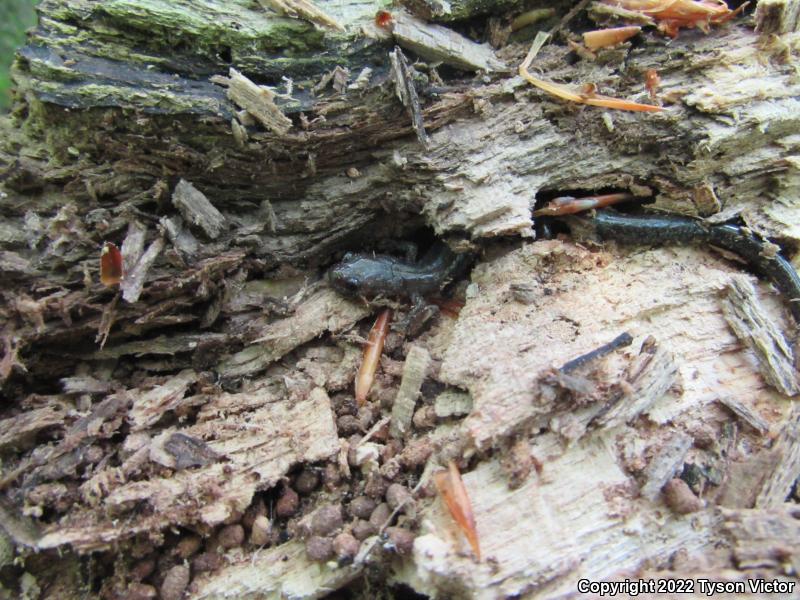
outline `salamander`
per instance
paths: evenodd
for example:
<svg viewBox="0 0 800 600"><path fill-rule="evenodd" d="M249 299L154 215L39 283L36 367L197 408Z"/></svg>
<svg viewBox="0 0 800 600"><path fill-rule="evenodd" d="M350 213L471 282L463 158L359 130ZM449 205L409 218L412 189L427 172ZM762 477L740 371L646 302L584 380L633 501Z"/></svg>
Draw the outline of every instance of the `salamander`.
<svg viewBox="0 0 800 600"><path fill-rule="evenodd" d="M623 243L646 244L687 244L701 242L722 248L740 256L755 270L770 279L777 288L788 298L791 311L796 321L800 324L800 277L792 265L772 248L769 243L757 237L745 228L728 224L707 224L692 218L676 216L638 216L621 214L610 210L601 210L591 217L572 217L573 221L589 227L602 239L613 240Z"/></svg>
<svg viewBox="0 0 800 600"><path fill-rule="evenodd" d="M454 253L444 242L437 241L419 261L412 262L392 256L350 253L346 254L340 262L330 269L328 277L332 287L344 295L372 297L379 296L410 298L415 301L425 296L437 293L451 281L464 273L471 260L470 255Z"/></svg>
<svg viewBox="0 0 800 600"><path fill-rule="evenodd" d="M800 277L791 264L779 254L771 250L768 243L755 236L745 228L727 224L707 224L692 218L673 216L637 216L621 214L611 210L600 210L590 217L568 217L563 220L586 227L602 239L615 240L622 243L647 244L685 244L702 242L717 246L739 255L755 269L770 279L789 300L791 310L796 321L800 324ZM391 256L349 253L329 271L329 281L336 290L346 295L371 297L380 296L409 298L420 308L424 296L439 292L445 285L465 272L471 261L471 255L454 253L444 242L437 241L420 261L412 262Z"/></svg>

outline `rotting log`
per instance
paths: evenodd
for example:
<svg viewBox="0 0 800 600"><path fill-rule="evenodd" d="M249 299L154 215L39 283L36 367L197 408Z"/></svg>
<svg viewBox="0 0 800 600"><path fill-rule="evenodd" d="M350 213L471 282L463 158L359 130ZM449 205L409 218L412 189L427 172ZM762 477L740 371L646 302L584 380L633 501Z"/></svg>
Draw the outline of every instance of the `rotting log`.
<svg viewBox="0 0 800 600"><path fill-rule="evenodd" d="M800 470L796 390L796 327L783 300L730 257L699 247L638 248L566 237L534 242L531 209L541 198L614 190L652 199L649 209L743 224L795 257L800 241L800 95L796 1L759 3L754 14L711 29L684 31L672 42L648 28L633 42L578 58L562 38L540 50L532 68L551 81L596 84L600 93L646 103L645 72L658 70L663 113L614 112L556 101L514 74L529 45L515 42L493 50L461 34L485 27L485 14L501 29L523 10L516 1L411 2L408 15L382 2L231 2L44 0L39 22L14 65L17 96L12 115L1 119L0 270L3 279L0 438L0 585L14 593L33 584L51 598L82 597L87 588L105 597L170 596L190 564L192 597L321 597L336 587L405 584L429 596L544 598L574 592L577 579L616 579L638 572L737 580L798 574L796 519ZM339 297L320 276L338 252L417 235L422 228L479 254L459 315L446 314L411 344L391 333L367 406L356 408L351 387L371 319L368 305ZM472 503L484 560L478 564L428 480L449 459L459 463ZM98 284L99 249L108 240L122 247L126 274L119 294ZM558 368L625 333L634 343L568 372ZM401 85L414 87L417 107L406 108L397 97L396 44L408 55ZM395 35L375 23L375 12L389 8L402 26ZM686 481L687 502L661 493L674 476ZM474 20L446 28L423 20L453 21L468 14ZM607 4L589 10L598 21L609 18ZM11 544L23 558L15 567L7 557ZM391 406L402 380L411 388ZM560 18L573 3L553 4ZM324 506L344 507L325 520Z"/></svg>

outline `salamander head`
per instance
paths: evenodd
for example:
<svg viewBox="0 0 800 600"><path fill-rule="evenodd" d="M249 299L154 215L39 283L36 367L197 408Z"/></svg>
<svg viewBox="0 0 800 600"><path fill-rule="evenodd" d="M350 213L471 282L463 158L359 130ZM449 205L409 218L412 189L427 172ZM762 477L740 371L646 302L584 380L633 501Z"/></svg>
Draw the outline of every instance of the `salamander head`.
<svg viewBox="0 0 800 600"><path fill-rule="evenodd" d="M352 255L347 255L341 262L333 266L328 273L328 279L332 287L341 294L348 296L373 296L386 293L387 279L391 276L391 272L381 260L366 256Z"/></svg>

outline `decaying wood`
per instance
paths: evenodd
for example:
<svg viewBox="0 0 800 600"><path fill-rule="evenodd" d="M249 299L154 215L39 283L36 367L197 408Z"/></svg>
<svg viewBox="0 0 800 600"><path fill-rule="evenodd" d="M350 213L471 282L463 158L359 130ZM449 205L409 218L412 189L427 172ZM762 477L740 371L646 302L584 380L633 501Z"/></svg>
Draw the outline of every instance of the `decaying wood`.
<svg viewBox="0 0 800 600"><path fill-rule="evenodd" d="M800 26L800 4L795 0L764 0L757 3L755 15L756 25L755 30L764 34L782 34L796 32Z"/></svg>
<svg viewBox="0 0 800 600"><path fill-rule="evenodd" d="M236 70L231 68L229 74L228 88L227 93L230 100L246 111L262 124L268 130L279 135L287 133L292 126L291 120L282 113L275 103L275 94L264 86L259 86Z"/></svg>
<svg viewBox="0 0 800 600"><path fill-rule="evenodd" d="M780 297L733 261L701 247L626 247L564 237L534 241L531 210L541 197L615 190L654 199L653 209L722 221L736 217L760 235L785 243L788 258L800 241L798 109L796 2L760 2L754 27L747 18L667 41L645 27L638 42L579 58L558 40L541 48L532 67L552 81L594 83L602 93L639 102L647 97L643 74L658 71L664 112L649 115L610 113L548 97L511 73L530 45L511 36L496 53L455 29L429 23L494 12L506 23L524 8L516 2L410 2L412 13L392 11L391 32L375 26L376 3L319 1L329 27L315 27L307 11L287 19L246 0L204 2L44 0L39 24L14 67L19 92L12 117L0 119L0 247L2 360L0 527L51 597L76 597L100 581L104 597L151 596L176 566L188 597L269 596L315 597L370 576L433 596L546 598L574 593L577 579L610 580L651 569L675 578L700 571L711 577L777 576L798 559L792 550L799 470L796 401L786 397L797 378L790 348L797 331ZM388 334L383 367L364 407L354 405L352 386L372 308L360 299L345 300L324 284L323 271L344 249L372 249L384 238L430 237L423 227L476 253L476 267L454 291L465 305L414 340ZM482 560L475 563L449 516L429 497L428 476L450 460L458 461L473 506ZM121 245L125 262L120 294L97 283L99 251L106 241ZM409 53L403 89L416 93L412 124L395 92L390 54L395 42ZM662 486L674 478L699 499L691 515L672 510ZM559 367L599 348L625 330L633 342L559 375ZM113 567L84 581L76 554L88 551ZM598 21L625 12L603 4L588 13ZM73 574L54 578L29 551ZM562 21L576 3L552 5Z"/></svg>
<svg viewBox="0 0 800 600"><path fill-rule="evenodd" d="M772 448L772 454L776 459L771 471L767 475L756 499L755 506L759 508L769 508L780 505L786 498L800 475L800 413L800 408L795 404L781 426L781 430Z"/></svg>
<svg viewBox="0 0 800 600"><path fill-rule="evenodd" d="M212 240L217 238L225 225L225 218L202 193L190 183L182 179L177 184L172 196L172 202L186 221L198 227Z"/></svg>
<svg viewBox="0 0 800 600"><path fill-rule="evenodd" d="M728 396L721 396L718 401L729 409L740 419L761 435L765 435L769 429L768 422L765 420L749 406L735 398Z"/></svg>
<svg viewBox="0 0 800 600"><path fill-rule="evenodd" d="M800 385L795 367L794 353L776 324L764 316L758 302L751 282L744 275L732 278L729 285L727 297L723 305L726 320L736 334L756 355L762 373L766 381L786 396L794 396L800 393Z"/></svg>
<svg viewBox="0 0 800 600"><path fill-rule="evenodd" d="M410 348L406 356L400 385L392 407L390 431L393 436L401 438L409 433L415 406L418 399L421 386L425 378L430 362L430 356L427 350L423 347L415 345Z"/></svg>
<svg viewBox="0 0 800 600"><path fill-rule="evenodd" d="M310 600L323 597L328 591L341 587L358 576L363 568L357 566L333 567L309 560L306 556L303 544L295 542L289 542L278 547L260 552L255 556L232 564L220 573L202 577L198 583L195 597L199 599L220 599L230 597L267 596L294 598L300 600Z"/></svg>
<svg viewBox="0 0 800 600"><path fill-rule="evenodd" d="M800 535L800 526L797 505L793 503L780 503L769 509L735 510L724 510L723 514L725 521L724 526L734 540L734 555L741 568L767 567L772 566L780 568L787 564L791 564L795 570L800 562L800 554L797 549L797 540Z"/></svg>
<svg viewBox="0 0 800 600"><path fill-rule="evenodd" d="M450 29L422 21L402 10L392 12L392 35L399 45L432 62L442 62L461 69L490 72L507 69L505 65L497 59L489 45L480 45L457 33Z"/></svg>
<svg viewBox="0 0 800 600"><path fill-rule="evenodd" d="M612 427L631 421L663 397L668 390L676 384L678 372L674 359L670 353L659 346L654 339L650 338L643 343L638 360L631 365L627 381L631 388L610 410L598 416L597 421L598 425Z"/></svg>
<svg viewBox="0 0 800 600"><path fill-rule="evenodd" d="M172 524L189 524L196 522L212 525L223 522L235 511L242 511L248 506L255 490L273 486L295 462L323 460L339 449L329 398L321 388L314 388L306 398L289 405L280 401L280 396L263 383L254 382L252 391L241 394L223 394L204 406L202 416L195 425L179 429L181 434L202 440L221 459L196 469L176 471L172 476L156 477L143 481L127 481L129 475L125 462L119 469L111 467L94 475L85 485L86 492L118 518L126 514L126 528L114 526L114 519L98 520L90 508L73 511L70 519L44 532L38 543L39 548L52 548L66 545L85 550L96 549L141 532L153 531ZM212 489L216 490L215 497L202 505L199 512L186 500L202 496ZM228 416L222 427L218 421L219 411L225 411ZM152 511L131 511L141 503L149 506ZM242 407L234 416L227 407L238 405ZM148 449L149 438L142 447Z"/></svg>
<svg viewBox="0 0 800 600"><path fill-rule="evenodd" d="M643 473L645 480L641 490L642 496L652 501L657 497L666 483L677 473L682 469L686 457L693 441L691 436L679 432L671 436L664 445L656 449L652 458Z"/></svg>
<svg viewBox="0 0 800 600"><path fill-rule="evenodd" d="M322 10L309 0L259 0L260 4L266 8L270 8L275 10L282 14L297 18L302 18L319 25L341 31L344 30L343 26L337 21Z"/></svg>

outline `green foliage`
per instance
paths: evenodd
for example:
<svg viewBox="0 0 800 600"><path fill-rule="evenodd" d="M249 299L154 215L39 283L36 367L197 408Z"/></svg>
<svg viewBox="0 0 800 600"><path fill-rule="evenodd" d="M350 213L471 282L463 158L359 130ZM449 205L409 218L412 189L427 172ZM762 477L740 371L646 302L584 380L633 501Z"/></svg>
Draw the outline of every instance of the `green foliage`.
<svg viewBox="0 0 800 600"><path fill-rule="evenodd" d="M39 0L0 0L0 111L8 108L10 101L9 89L11 85L9 74L9 68L13 60L16 49L25 42L25 31L36 23L35 7Z"/></svg>

